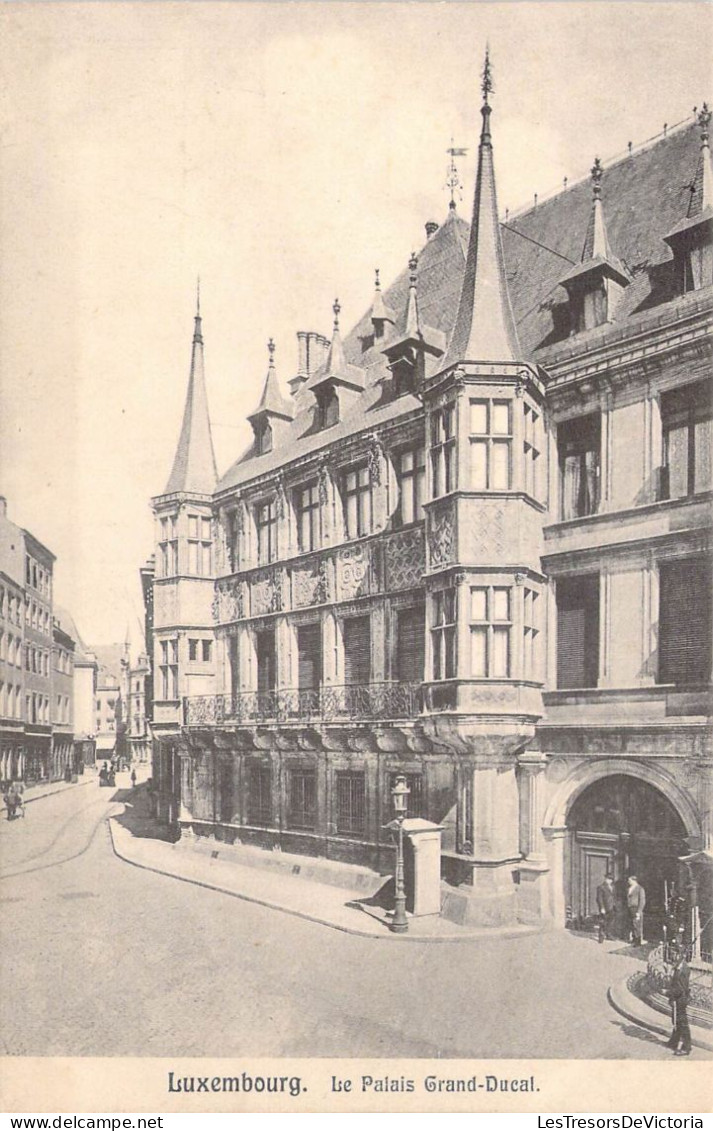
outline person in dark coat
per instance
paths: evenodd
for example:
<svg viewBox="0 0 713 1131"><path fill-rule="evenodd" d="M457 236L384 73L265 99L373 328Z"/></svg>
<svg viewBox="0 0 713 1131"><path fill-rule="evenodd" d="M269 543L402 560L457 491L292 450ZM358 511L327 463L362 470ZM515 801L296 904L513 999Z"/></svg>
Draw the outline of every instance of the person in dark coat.
<svg viewBox="0 0 713 1131"><path fill-rule="evenodd" d="M646 900L645 891L635 875L631 875L628 880L627 899L627 904L631 922L631 928L632 942L634 946L640 946L644 942L643 935L643 919Z"/></svg>
<svg viewBox="0 0 713 1131"><path fill-rule="evenodd" d="M607 875L597 889L596 897L599 914L598 935L598 943L603 943L604 939L612 939L616 909L616 902L613 884L613 879L611 875Z"/></svg>
<svg viewBox="0 0 713 1131"><path fill-rule="evenodd" d="M688 1056L691 1052L691 1037L687 1009L690 998L690 972L686 957L685 951L675 946L672 950L672 958L674 962L674 968L667 994L671 1003L673 1031L667 1045L678 1056Z"/></svg>

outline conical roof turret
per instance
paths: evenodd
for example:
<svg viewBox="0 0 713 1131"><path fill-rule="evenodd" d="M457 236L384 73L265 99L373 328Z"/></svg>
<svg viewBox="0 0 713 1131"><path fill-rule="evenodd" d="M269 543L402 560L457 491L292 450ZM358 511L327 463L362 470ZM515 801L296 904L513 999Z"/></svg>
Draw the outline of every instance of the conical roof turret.
<svg viewBox="0 0 713 1131"><path fill-rule="evenodd" d="M171 473L163 494L187 493L212 494L217 481L217 472L209 417L204 368L204 351L200 305L200 295L198 291L188 387L181 431Z"/></svg>
<svg viewBox="0 0 713 1131"><path fill-rule="evenodd" d="M605 273L624 286L630 282L630 276L622 263L612 252L608 237L603 205L601 184L603 173L603 168L600 160L597 156L591 169L592 193L592 204L580 262L559 281L566 287L575 280L597 271Z"/></svg>
<svg viewBox="0 0 713 1131"><path fill-rule="evenodd" d="M307 383L306 388L313 390L323 387L329 383L361 390L365 387L365 374L363 368L347 363L340 329L339 318L341 308L338 298L333 303L334 320L332 337L325 363Z"/></svg>
<svg viewBox="0 0 713 1131"><path fill-rule="evenodd" d="M513 362L519 358L520 350L507 284L497 205L490 117L489 96L493 89L489 56L487 50L482 82L483 102L481 112L483 120L480 141L471 230L465 270L456 320L447 351L444 369L463 360Z"/></svg>
<svg viewBox="0 0 713 1131"><path fill-rule="evenodd" d="M288 420L292 420L294 415L293 406L283 397L279 387L274 358L275 352L275 343L271 337L268 343L269 364L260 401L256 410L248 416L248 420L253 421L262 415L279 417Z"/></svg>

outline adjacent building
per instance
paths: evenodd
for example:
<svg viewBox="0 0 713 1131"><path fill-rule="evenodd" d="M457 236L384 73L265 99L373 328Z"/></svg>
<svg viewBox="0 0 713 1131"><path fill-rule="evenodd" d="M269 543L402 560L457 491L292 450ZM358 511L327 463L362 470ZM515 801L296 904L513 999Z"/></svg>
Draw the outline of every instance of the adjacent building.
<svg viewBox="0 0 713 1131"><path fill-rule="evenodd" d="M94 726L96 758L101 761L116 759L127 760L127 748L126 733L127 729L126 708L128 701L128 678L130 663L128 642L121 644L91 645L91 653L96 657L97 667Z"/></svg>
<svg viewBox="0 0 713 1131"><path fill-rule="evenodd" d="M128 690L127 729L127 742L129 762L138 763L144 764L150 762L150 738L146 713L146 687L150 672L148 657L143 653L138 656L136 663L130 666L127 681Z"/></svg>
<svg viewBox="0 0 713 1131"><path fill-rule="evenodd" d="M300 333L298 372L281 388L271 341L262 395L251 417L253 445L218 479L208 419L200 310L196 313L187 401L174 465L163 493L154 499L156 556L153 586L154 769L161 815L183 831L391 869L390 792L397 773L407 777L410 813L441 825L444 909L462 922L583 922L595 912L595 889L607 871L619 882L634 870L647 888L652 931L686 854L713 851L713 765L710 736L712 435L710 337L713 308L713 188L707 107L680 128L604 167L596 159L591 178L500 222L496 202L489 67L486 61L476 188L470 225L452 207L399 277L382 292L378 275L370 308L344 338L337 301L331 337Z"/></svg>
<svg viewBox="0 0 713 1131"><path fill-rule="evenodd" d="M72 634L73 626L58 610L53 619L52 680L51 714L52 728L52 759L51 776L55 779L75 775L78 770L75 754L74 729L74 670L76 641Z"/></svg>

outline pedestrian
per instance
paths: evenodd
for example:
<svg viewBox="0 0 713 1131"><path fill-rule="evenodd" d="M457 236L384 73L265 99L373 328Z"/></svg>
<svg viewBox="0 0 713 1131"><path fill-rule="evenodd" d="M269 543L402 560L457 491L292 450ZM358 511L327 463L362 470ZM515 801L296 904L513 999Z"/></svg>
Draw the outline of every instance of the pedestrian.
<svg viewBox="0 0 713 1131"><path fill-rule="evenodd" d="M613 883L613 878L611 874L607 874L596 890L596 897L599 914L598 931L598 940L601 945L605 939L611 939L613 935L613 927L616 905Z"/></svg>
<svg viewBox="0 0 713 1131"><path fill-rule="evenodd" d="M688 1056L691 1052L691 1037L687 1009L690 998L690 973L685 950L674 943L671 948L671 955L674 967L669 988L667 994L671 1003L673 1031L666 1047L670 1048L678 1056Z"/></svg>
<svg viewBox="0 0 713 1131"><path fill-rule="evenodd" d="M643 936L643 917L646 900L645 891L634 874L628 878L627 901L628 909L631 922L631 934L633 945L640 946L645 940Z"/></svg>
<svg viewBox="0 0 713 1131"><path fill-rule="evenodd" d="M132 788L136 788L137 777L135 769L132 769L131 776L131 782Z"/></svg>

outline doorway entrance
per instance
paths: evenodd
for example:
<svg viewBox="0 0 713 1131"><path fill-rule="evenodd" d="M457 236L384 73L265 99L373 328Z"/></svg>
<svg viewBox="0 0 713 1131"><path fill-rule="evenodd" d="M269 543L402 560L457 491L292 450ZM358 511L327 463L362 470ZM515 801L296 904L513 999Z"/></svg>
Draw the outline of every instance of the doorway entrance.
<svg viewBox="0 0 713 1131"><path fill-rule="evenodd" d="M607 874L613 875L617 904L615 935L628 939L629 923L626 899L626 879L634 873L646 891L645 934L649 941L661 937L665 914L666 895L671 893L678 874L678 857L687 852L686 831L681 818L662 792L648 783L629 775L617 774L599 780L584 790L573 803L568 814L565 864L567 916L571 924L584 928L593 926L597 917L596 889Z"/></svg>

